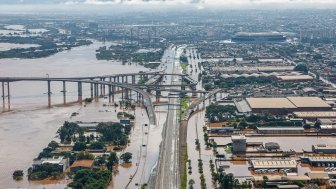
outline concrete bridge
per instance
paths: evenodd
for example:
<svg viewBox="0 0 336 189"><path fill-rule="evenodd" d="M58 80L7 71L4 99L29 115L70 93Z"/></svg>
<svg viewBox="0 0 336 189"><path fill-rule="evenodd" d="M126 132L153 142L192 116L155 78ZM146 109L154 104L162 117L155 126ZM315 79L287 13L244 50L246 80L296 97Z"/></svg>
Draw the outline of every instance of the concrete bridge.
<svg viewBox="0 0 336 189"><path fill-rule="evenodd" d="M150 95L145 91L130 84L126 83L118 83L107 81L100 81L87 79L69 78L49 78L27 77L15 77L11 78L7 77L8 78L0 78L0 82L2 82L2 96L4 111L6 111L5 106L6 108L6 96L7 98L7 111L10 111L10 83L20 81L43 81L47 82L47 86L48 90L47 94L48 96L48 107L51 108L51 82L63 82L63 91L62 89L63 96L63 103L66 104L66 82L74 82L78 84L78 102L81 103L83 102L83 83L90 84L91 94L91 98L98 102L99 97L105 95L105 87L108 86L108 92L109 102L114 102L114 95L120 87L122 95L122 99L126 98L130 96L132 92L135 92L137 97L137 101L142 103L146 108L149 118L150 124L156 124L156 117L153 108L152 101ZM7 87L5 87L5 83L7 83ZM99 94L99 87L100 88L100 96Z"/></svg>
<svg viewBox="0 0 336 189"><path fill-rule="evenodd" d="M165 91L183 93L194 93L192 94L200 93L202 94L207 92L194 90L192 91L185 90L185 86L191 87L193 90L196 83L192 81L184 74L167 74L159 71L157 72L145 72L122 74L87 77L60 77L56 78L44 77L0 77L0 81L2 84L2 91L3 111L6 111L6 100L7 102L7 111L11 111L11 106L10 83L13 82L26 81L47 82L48 107L51 108L52 105L51 100L51 82L61 82L63 86L62 90L63 96L63 104L66 104L67 95L66 84L70 82L77 83L78 99L79 104L83 102L83 83L90 84L91 98L98 102L99 97L104 96L108 93L109 103L114 102L114 97L116 93L121 91L121 96L122 100L132 96L132 92L136 92L136 98L137 102L142 102L146 108L149 118L151 124L155 124L156 120L149 91L155 91L156 99L159 99L161 95L161 91ZM178 76L187 81L187 84L175 85L158 85L164 75L171 75ZM149 80L144 84L137 84L137 79L140 80L145 78ZM181 90L174 89L174 90L169 87L181 87ZM151 74L152 77L148 78ZM5 82L7 85L5 88ZM106 88L108 89L106 94Z"/></svg>

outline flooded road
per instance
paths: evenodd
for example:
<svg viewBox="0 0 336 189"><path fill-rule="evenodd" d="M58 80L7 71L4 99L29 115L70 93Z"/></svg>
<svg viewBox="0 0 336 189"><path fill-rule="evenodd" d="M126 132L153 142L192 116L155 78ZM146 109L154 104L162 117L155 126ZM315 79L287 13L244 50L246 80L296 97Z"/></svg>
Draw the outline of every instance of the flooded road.
<svg viewBox="0 0 336 189"><path fill-rule="evenodd" d="M80 110L82 106L76 105L65 107L54 107L50 110L45 108L47 105L47 96L45 93L47 89L47 82L16 82L11 84L11 107L13 111L0 114L0 188L20 187L33 188L64 188L67 184L54 184L43 186L37 183L30 183L25 179L19 182L13 181L11 176L14 170L19 169L26 171L40 151L53 139L58 128L62 125L65 120L69 120L71 113ZM98 61L95 57L95 50L104 44L95 41L92 45L75 48L70 51L65 51L46 58L36 59L0 59L0 77L13 76L19 77L30 76L45 77L47 73L51 77L64 77L89 76L136 72L148 70L140 66L134 65L121 65L121 63L109 61ZM53 105L62 103L61 83L56 82L52 82L52 103ZM77 100L77 86L69 84L67 88L68 95L67 100L68 102ZM89 97L89 85L84 85L83 92L83 98ZM99 114L108 119L114 118L107 115ZM91 112L91 116L95 117L98 112ZM2 102L0 107L2 110Z"/></svg>

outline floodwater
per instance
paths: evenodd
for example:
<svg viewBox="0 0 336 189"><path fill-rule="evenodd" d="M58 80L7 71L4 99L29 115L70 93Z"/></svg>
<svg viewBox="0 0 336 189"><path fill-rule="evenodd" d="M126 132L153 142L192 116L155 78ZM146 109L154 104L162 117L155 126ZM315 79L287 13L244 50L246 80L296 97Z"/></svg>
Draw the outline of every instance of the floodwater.
<svg viewBox="0 0 336 189"><path fill-rule="evenodd" d="M0 51L8 51L8 50L21 48L22 50L22 48L25 49L33 47L38 47L41 45L33 44L24 44L8 43L0 43Z"/></svg>
<svg viewBox="0 0 336 189"><path fill-rule="evenodd" d="M13 181L11 176L14 170L20 169L26 171L40 151L55 137L57 129L61 126L63 122L70 119L71 112L81 111L82 106L76 105L65 107L54 107L51 109L46 109L47 101L47 96L45 93L47 89L47 82L16 82L10 84L11 92L11 107L13 111L0 114L0 188L24 187L29 188L64 188L66 184L59 184L41 185L37 183L30 183L25 179L19 182ZM0 77L9 77L13 76L20 77L30 76L41 77L45 77L48 73L50 77L64 77L87 76L103 75L134 72L145 71L148 69L135 65L122 65L118 62L106 61L98 61L95 57L95 50L104 44L95 41L92 45L75 48L69 51L65 51L46 58L36 59L0 59ZM62 103L61 83L57 82L52 82L52 103L53 105ZM68 94L67 101L76 101L77 87L73 84L68 84L67 89ZM83 98L89 97L89 85L84 85L83 92ZM89 111L78 116L89 114L94 118L99 113ZM94 102L91 106L97 106ZM109 118L106 114L103 117ZM113 116L110 117L113 121Z"/></svg>

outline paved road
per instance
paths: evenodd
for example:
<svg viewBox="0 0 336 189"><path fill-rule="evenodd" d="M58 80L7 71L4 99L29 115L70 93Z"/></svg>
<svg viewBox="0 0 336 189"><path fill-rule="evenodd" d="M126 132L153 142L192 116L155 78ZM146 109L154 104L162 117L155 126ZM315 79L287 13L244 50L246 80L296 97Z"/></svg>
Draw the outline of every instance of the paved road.
<svg viewBox="0 0 336 189"><path fill-rule="evenodd" d="M167 121L163 133L163 140L161 144L161 148L159 161L158 172L155 184L155 188L160 189L176 189L180 188L179 160L179 119L178 121L179 113L179 106L170 105L168 108ZM181 73L181 69L179 63L179 56L183 49L178 49L175 56L175 61L169 65L171 68L167 68L167 71L171 71L173 73ZM167 80L172 84L181 84L180 77L176 76L170 76L171 78ZM179 98L170 98L168 104L179 104ZM174 95L178 95L180 93L170 93L170 96Z"/></svg>

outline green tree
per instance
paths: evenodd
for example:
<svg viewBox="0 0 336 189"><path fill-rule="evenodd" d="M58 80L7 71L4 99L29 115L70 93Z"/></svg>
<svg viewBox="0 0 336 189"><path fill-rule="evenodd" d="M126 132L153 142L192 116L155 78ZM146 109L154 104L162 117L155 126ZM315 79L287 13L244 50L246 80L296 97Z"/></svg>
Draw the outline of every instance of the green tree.
<svg viewBox="0 0 336 189"><path fill-rule="evenodd" d="M76 159L79 160L94 160L94 155L90 153L86 152L81 152L77 154Z"/></svg>
<svg viewBox="0 0 336 189"><path fill-rule="evenodd" d="M267 187L267 183L269 180L267 176L263 176L263 178L262 187L266 188Z"/></svg>
<svg viewBox="0 0 336 189"><path fill-rule="evenodd" d="M89 148L92 149L104 149L105 147L104 143L97 141L98 142L94 142L90 143Z"/></svg>
<svg viewBox="0 0 336 189"><path fill-rule="evenodd" d="M22 170L16 170L14 171L12 177L13 175L13 179L18 180L22 179L22 178L24 174Z"/></svg>
<svg viewBox="0 0 336 189"><path fill-rule="evenodd" d="M126 145L128 142L128 137L125 133L124 127L121 124L117 123L99 123L97 127L97 132L101 133L102 135L101 139L104 141L108 142L112 142L116 145Z"/></svg>
<svg viewBox="0 0 336 189"><path fill-rule="evenodd" d="M121 158L125 163L129 163L130 159L132 159L132 153L128 152L125 153L120 156L120 160Z"/></svg>
<svg viewBox="0 0 336 189"><path fill-rule="evenodd" d="M303 73L308 73L309 70L307 65L305 64L298 64L294 69L294 71L305 72Z"/></svg>
<svg viewBox="0 0 336 189"><path fill-rule="evenodd" d="M193 189L193 184L194 186L195 182L193 179L190 179L188 183L189 187L189 189Z"/></svg>
<svg viewBox="0 0 336 189"><path fill-rule="evenodd" d="M59 148L59 144L55 141L52 141L48 144L48 148L49 147L53 150L55 150L58 146Z"/></svg>
<svg viewBox="0 0 336 189"><path fill-rule="evenodd" d="M119 162L119 160L116 153L115 152L111 152L107 160L107 164L106 164L108 169L112 171L113 167L114 166L118 164Z"/></svg>
<svg viewBox="0 0 336 189"><path fill-rule="evenodd" d="M77 134L82 135L83 131L78 125L78 124L70 122L65 122L61 128L58 131L61 141L62 142L71 142L72 138L75 138L75 134Z"/></svg>
<svg viewBox="0 0 336 189"><path fill-rule="evenodd" d="M73 151L83 151L87 148L86 143L82 142L76 142L73 147Z"/></svg>

